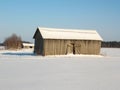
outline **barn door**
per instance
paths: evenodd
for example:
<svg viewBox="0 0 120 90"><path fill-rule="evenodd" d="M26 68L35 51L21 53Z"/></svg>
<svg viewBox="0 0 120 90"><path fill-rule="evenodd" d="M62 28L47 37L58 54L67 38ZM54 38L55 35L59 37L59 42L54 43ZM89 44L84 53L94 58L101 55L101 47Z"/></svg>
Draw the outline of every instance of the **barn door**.
<svg viewBox="0 0 120 90"><path fill-rule="evenodd" d="M71 44L67 44L67 54L75 54L76 53L75 48L75 44L73 43L69 43Z"/></svg>
<svg viewBox="0 0 120 90"><path fill-rule="evenodd" d="M77 45L74 45L75 50L75 54L81 54L81 45L79 44L75 44Z"/></svg>

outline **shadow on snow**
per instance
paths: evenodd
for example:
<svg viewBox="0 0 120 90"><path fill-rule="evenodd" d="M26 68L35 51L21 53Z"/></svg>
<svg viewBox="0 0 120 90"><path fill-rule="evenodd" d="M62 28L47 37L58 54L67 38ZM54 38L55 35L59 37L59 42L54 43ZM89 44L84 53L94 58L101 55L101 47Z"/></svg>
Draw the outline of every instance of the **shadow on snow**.
<svg viewBox="0 0 120 90"><path fill-rule="evenodd" d="M1 53L4 55L11 55L15 56L13 55L22 56L35 56L35 54L33 53L21 53L17 52L19 53L7 52L5 53Z"/></svg>

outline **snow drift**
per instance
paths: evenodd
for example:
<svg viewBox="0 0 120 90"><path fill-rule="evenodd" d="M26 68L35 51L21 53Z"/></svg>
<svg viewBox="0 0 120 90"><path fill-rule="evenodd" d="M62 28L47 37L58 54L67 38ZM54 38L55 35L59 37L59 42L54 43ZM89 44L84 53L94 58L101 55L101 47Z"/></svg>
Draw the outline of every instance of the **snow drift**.
<svg viewBox="0 0 120 90"><path fill-rule="evenodd" d="M120 53L120 49L106 49L102 48L101 53L106 54L106 55L102 57L96 56L86 56L88 57L82 56L70 56L66 57L62 56L56 57L47 56L49 57L35 56L32 51L33 50L29 51L25 50L21 51L1 51L0 58L0 90L118 90L120 89L119 85L120 81L120 55L117 53ZM13 53L12 55L9 53Z"/></svg>

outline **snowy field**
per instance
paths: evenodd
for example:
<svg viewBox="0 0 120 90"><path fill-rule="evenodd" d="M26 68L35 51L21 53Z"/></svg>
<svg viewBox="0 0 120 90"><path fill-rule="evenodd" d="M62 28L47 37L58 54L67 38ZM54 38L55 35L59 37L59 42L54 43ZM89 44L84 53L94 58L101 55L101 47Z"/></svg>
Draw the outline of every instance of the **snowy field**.
<svg viewBox="0 0 120 90"><path fill-rule="evenodd" d="M32 52L32 50L12 51L0 51L0 90L120 90L120 49L116 48L102 48L101 53L102 56L90 56L78 55L58 56L49 56L45 57L39 56L35 56Z"/></svg>

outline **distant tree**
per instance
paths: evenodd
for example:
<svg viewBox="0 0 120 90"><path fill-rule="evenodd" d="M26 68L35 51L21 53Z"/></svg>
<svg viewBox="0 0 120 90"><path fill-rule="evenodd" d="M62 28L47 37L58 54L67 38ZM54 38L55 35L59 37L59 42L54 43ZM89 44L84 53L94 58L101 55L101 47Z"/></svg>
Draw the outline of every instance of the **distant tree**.
<svg viewBox="0 0 120 90"><path fill-rule="evenodd" d="M15 34L13 34L13 35L5 39L4 44L7 49L20 49L22 46L22 42L21 37L19 37Z"/></svg>

